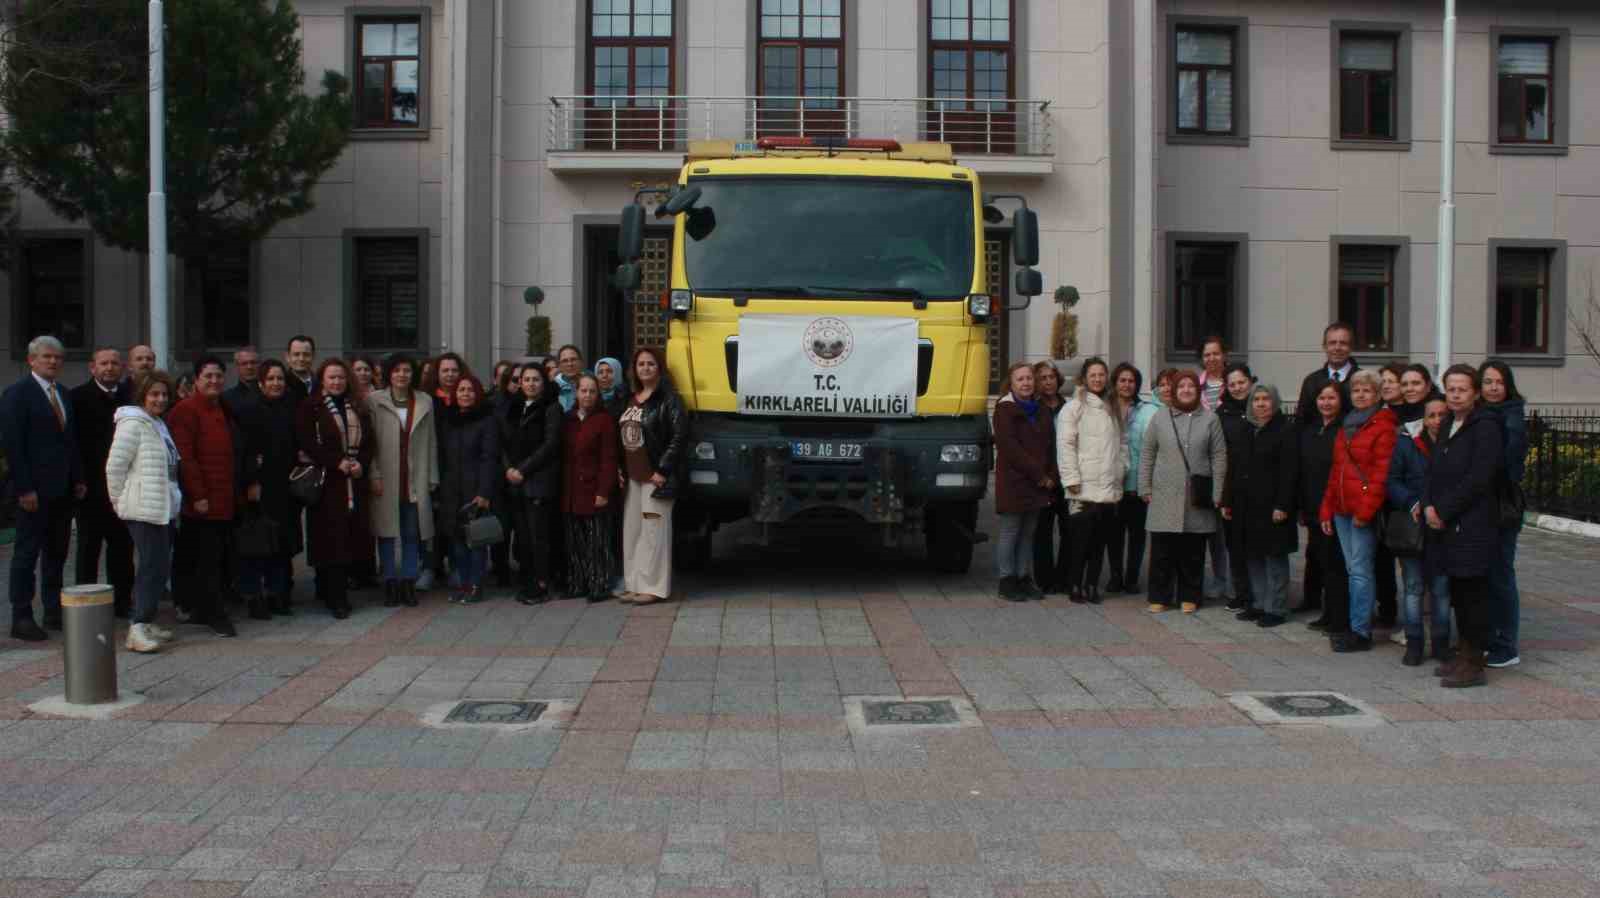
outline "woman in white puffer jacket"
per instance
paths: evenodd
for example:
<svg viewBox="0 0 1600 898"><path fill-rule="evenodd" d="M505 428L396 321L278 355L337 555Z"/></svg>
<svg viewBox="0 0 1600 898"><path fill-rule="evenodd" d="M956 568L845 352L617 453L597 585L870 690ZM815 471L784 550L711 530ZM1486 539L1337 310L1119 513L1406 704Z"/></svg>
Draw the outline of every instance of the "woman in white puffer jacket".
<svg viewBox="0 0 1600 898"><path fill-rule="evenodd" d="M1108 536L1114 529L1116 504L1122 499L1123 480L1127 467L1126 445L1122 437L1123 411L1115 391L1110 389L1109 366L1096 356L1083 363L1072 400L1059 411L1056 421L1056 449L1060 480L1068 501L1068 527L1072 537L1067 579L1071 602L1100 604L1099 582Z"/></svg>
<svg viewBox="0 0 1600 898"><path fill-rule="evenodd" d="M118 409L114 415L115 429L106 467L108 491L116 513L128 526L137 554L133 617L126 644L131 652L155 652L172 634L154 623L162 594L169 578L176 525L181 507L181 494L177 476L179 453L162 419L176 391L171 376L156 369L136 379L131 404Z"/></svg>

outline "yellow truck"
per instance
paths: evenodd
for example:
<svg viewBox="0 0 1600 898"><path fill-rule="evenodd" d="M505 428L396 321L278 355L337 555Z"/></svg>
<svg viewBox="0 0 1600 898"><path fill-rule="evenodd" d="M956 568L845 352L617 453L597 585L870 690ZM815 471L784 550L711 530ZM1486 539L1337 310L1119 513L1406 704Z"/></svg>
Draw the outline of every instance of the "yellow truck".
<svg viewBox="0 0 1600 898"><path fill-rule="evenodd" d="M667 354L667 368L691 415L687 478L675 509L675 557L681 569L701 568L709 559L712 533L723 523L753 517L766 540L775 524L866 522L891 546L921 529L932 566L955 573L969 569L993 451L987 406L990 371L987 326L996 309L983 262L984 225L1005 222L998 200L1021 202L1011 219L1016 295L1039 295L1037 219L1021 196L985 197L973 169L956 164L949 145L838 138L767 138L745 142L692 142L677 183L658 195L653 215L673 221ZM616 283L631 297L640 283L647 189L623 210Z"/></svg>

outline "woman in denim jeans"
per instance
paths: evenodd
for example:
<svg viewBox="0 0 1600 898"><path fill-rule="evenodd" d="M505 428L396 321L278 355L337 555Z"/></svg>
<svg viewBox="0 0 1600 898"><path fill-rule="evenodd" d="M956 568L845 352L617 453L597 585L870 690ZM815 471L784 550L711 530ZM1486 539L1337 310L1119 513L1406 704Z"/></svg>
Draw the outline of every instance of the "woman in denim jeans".
<svg viewBox="0 0 1600 898"><path fill-rule="evenodd" d="M1368 651L1372 648L1371 629L1376 594L1374 572L1377 537L1374 521L1382 512L1386 497L1385 486L1398 432L1398 420L1394 412L1380 403L1381 382L1378 373L1363 369L1350 376L1349 384L1352 409L1346 416L1336 437L1330 475L1318 515L1324 535L1337 534L1347 567L1350 594L1349 633L1331 637L1334 652Z"/></svg>
<svg viewBox="0 0 1600 898"><path fill-rule="evenodd" d="M1432 655L1438 661L1448 661L1451 630L1448 578L1441 574L1429 578L1425 573L1424 560L1420 554L1399 557L1404 583L1403 605L1406 651L1402 663L1406 666L1418 666L1422 663L1425 638L1423 616L1424 586L1432 597ZM1434 449L1438 445L1442 425L1451 415L1442 394L1429 397L1425 404L1422 431L1414 436L1403 431L1398 437L1386 485L1387 496L1391 507L1409 512L1414 520L1421 521L1421 499Z"/></svg>
<svg viewBox="0 0 1600 898"><path fill-rule="evenodd" d="M1034 372L1027 362L1016 362L1007 373L1008 392L995 405L993 424L996 460L996 509L1000 533L995 556L999 578L997 595L1004 600L1016 602L1043 598L1032 576L1034 534L1040 511L1047 507L1059 488L1053 451L1054 429L1052 420L1035 395Z"/></svg>
<svg viewBox="0 0 1600 898"><path fill-rule="evenodd" d="M134 589L134 606L126 646L129 651L144 653L156 652L174 634L154 623L170 571L175 532L182 497L177 477L178 451L162 419L176 390L170 376L165 371L153 370L136 377L130 403L115 412L115 429L106 467L108 493L118 517L127 524L139 558Z"/></svg>
<svg viewBox="0 0 1600 898"><path fill-rule="evenodd" d="M1505 668L1520 664L1519 645L1520 594L1515 571L1517 546L1522 526L1520 522L1499 530L1499 557L1489 572L1489 588L1494 601L1486 667ZM1479 367L1484 408L1499 414L1504 455L1504 475L1510 483L1520 484L1524 474L1528 445L1524 399L1517 390L1512 369L1502 361L1488 360Z"/></svg>

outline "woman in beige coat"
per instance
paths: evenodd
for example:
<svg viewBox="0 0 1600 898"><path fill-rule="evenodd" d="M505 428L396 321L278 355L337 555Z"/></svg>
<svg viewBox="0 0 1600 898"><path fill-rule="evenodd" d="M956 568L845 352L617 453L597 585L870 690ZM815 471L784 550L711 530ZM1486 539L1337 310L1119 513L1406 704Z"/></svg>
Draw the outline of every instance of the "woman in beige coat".
<svg viewBox="0 0 1600 898"><path fill-rule="evenodd" d="M432 492L440 483L433 403L428 394L411 388L417 377L417 363L407 355L390 356L385 365L387 388L370 392L366 399L373 423L376 450L371 478L374 497L372 505L372 529L378 541L386 607L417 606L415 583L418 576L421 544L433 537ZM395 553L396 541L400 546L400 559L397 567Z"/></svg>
<svg viewBox="0 0 1600 898"><path fill-rule="evenodd" d="M1107 538L1114 531L1116 507L1122 496L1122 484L1127 464L1126 445L1122 433L1124 413L1115 390L1111 388L1108 364L1096 356L1083 363L1074 396L1057 415L1055 430L1057 464L1068 505L1068 528L1071 535L1071 549L1065 585L1069 588L1069 599L1075 603L1101 603L1099 584Z"/></svg>

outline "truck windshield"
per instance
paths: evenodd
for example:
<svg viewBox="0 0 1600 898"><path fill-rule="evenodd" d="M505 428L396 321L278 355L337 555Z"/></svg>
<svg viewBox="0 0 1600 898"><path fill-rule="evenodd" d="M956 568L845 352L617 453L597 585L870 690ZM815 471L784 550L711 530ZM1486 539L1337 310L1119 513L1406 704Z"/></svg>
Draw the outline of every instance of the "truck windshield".
<svg viewBox="0 0 1600 898"><path fill-rule="evenodd" d="M848 177L711 177L692 180L703 192L689 218L684 249L689 286L698 293L751 292L798 295L881 296L938 299L962 298L971 290L974 260L973 194L971 184Z"/></svg>

